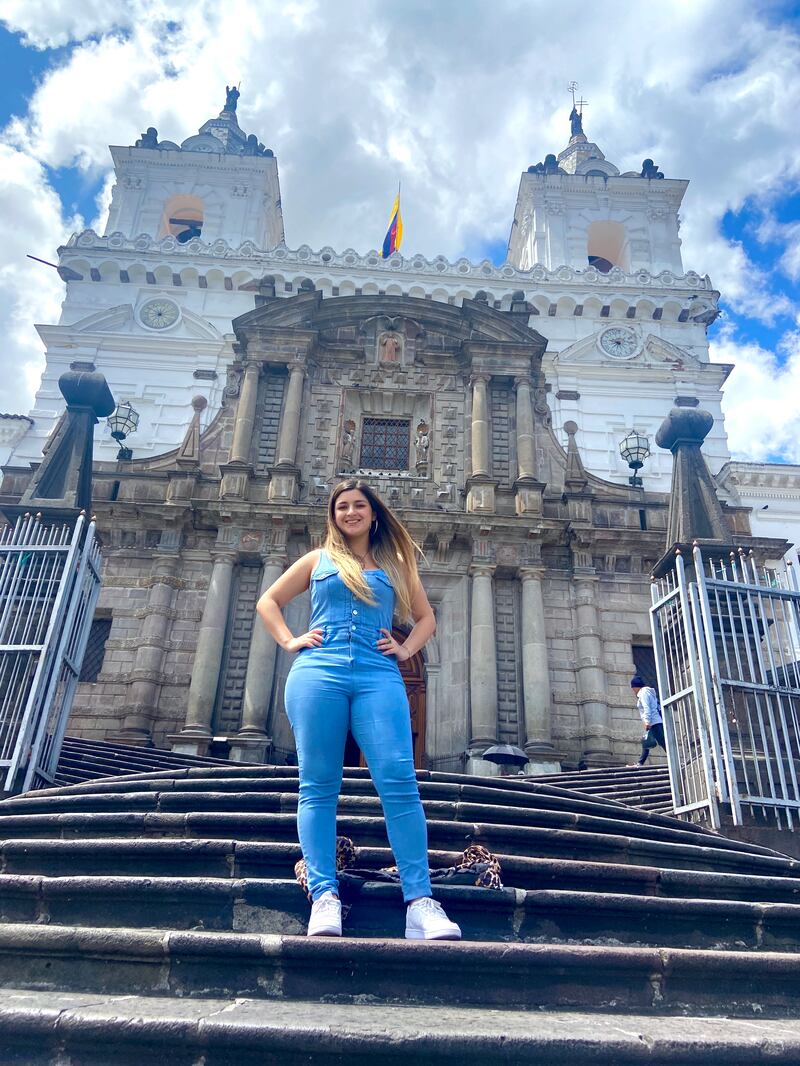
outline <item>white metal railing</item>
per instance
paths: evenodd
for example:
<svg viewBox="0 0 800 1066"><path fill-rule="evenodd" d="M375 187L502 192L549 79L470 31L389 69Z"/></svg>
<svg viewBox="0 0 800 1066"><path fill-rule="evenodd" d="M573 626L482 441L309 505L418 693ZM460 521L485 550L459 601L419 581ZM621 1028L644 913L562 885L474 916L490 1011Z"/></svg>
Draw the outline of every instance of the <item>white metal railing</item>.
<svg viewBox="0 0 800 1066"><path fill-rule="evenodd" d="M0 792L22 792L52 783L68 719L100 587L101 558L93 521L89 523L82 513L74 524L48 525L40 517L27 514L0 532Z"/></svg>
<svg viewBox="0 0 800 1066"><path fill-rule="evenodd" d="M720 827L720 803L729 804L734 825L750 820L774 822L780 827L793 828L800 817L800 590L792 566L784 574L761 567L741 550L726 557L703 558L700 548L695 545L690 575L679 552L672 572L653 583L651 615L659 687L664 714L671 785L676 812Z"/></svg>

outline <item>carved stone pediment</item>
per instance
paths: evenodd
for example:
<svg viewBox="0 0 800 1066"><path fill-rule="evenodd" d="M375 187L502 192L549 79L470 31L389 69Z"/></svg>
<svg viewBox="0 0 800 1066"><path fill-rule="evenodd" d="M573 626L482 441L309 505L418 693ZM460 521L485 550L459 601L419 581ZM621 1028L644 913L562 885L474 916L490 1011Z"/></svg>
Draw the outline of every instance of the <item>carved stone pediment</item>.
<svg viewBox="0 0 800 1066"><path fill-rule="evenodd" d="M540 334L506 313L497 310L478 300L465 300L461 306L404 296L355 296L324 300L320 292L309 292L258 307L234 320L233 328L241 343L247 344L264 331L314 331L325 344L353 342L351 330L355 325L368 350L371 343L373 356L377 363L379 341L384 334L399 334L405 363L411 362L415 350L455 352L465 344L529 346L533 357L541 358L547 343Z"/></svg>
<svg viewBox="0 0 800 1066"><path fill-rule="evenodd" d="M603 364L610 367L617 365L657 366L661 367L670 366L676 370L706 366L688 351L653 334L648 334L643 339L637 326L615 321L596 334L592 334L577 341L563 350L554 358L557 365ZM632 341L630 354L615 358L601 347L601 337L606 330L612 329L616 326L621 331L630 332Z"/></svg>

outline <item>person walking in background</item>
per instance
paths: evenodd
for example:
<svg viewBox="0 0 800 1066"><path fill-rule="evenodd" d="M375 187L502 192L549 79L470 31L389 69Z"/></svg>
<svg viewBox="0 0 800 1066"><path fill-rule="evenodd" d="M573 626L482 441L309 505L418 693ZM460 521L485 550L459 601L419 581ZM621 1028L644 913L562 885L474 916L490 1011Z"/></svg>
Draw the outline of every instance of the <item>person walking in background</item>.
<svg viewBox="0 0 800 1066"><path fill-rule="evenodd" d="M637 700L637 706L645 731L641 741L642 753L638 762L628 765L634 767L639 767L645 764L652 748L659 745L666 751L664 730L658 697L654 688L646 685L644 679L639 675L635 675L630 682L631 689Z"/></svg>
<svg viewBox="0 0 800 1066"><path fill-rule="evenodd" d="M405 937L418 940L460 939L461 932L432 897L427 848L427 829L414 766L409 703L398 663L418 653L435 631L435 619L417 571L419 549L404 526L366 483L352 478L335 486L329 501L325 545L302 556L262 595L256 609L275 641L288 652L297 654L285 683L285 707L295 737L299 770L298 831L313 903L307 935L342 936L336 865L336 808L342 781L345 743L349 729L365 757L384 811L388 837L396 860L407 908ZM287 603L311 587L310 631L294 637L281 614ZM396 602L401 618L412 617L415 625L401 644L392 635L392 620Z"/></svg>

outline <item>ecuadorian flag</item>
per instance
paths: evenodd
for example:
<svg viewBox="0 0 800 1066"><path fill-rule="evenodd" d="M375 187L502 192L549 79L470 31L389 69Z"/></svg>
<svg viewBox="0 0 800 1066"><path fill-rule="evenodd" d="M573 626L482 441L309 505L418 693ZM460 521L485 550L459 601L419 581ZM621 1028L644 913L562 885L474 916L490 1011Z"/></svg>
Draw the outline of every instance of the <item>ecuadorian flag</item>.
<svg viewBox="0 0 800 1066"><path fill-rule="evenodd" d="M400 193L399 189L393 205L389 226L383 243L381 255L384 259L388 258L400 248L403 232L402 219L400 209Z"/></svg>

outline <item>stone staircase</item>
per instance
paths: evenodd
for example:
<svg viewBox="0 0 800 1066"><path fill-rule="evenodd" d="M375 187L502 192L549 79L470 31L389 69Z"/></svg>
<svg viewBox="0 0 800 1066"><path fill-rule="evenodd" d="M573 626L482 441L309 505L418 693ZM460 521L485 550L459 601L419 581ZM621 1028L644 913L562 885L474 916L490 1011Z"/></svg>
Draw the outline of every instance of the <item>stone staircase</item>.
<svg viewBox="0 0 800 1066"><path fill-rule="evenodd" d="M181 769L193 766L221 766L230 765L227 760L178 754L166 749L134 746L67 736L63 742L56 771L55 784L67 785L110 777L159 770Z"/></svg>
<svg viewBox="0 0 800 1066"><path fill-rule="evenodd" d="M342 941L303 937L308 906L291 873L296 858L296 769L222 764L89 781L0 802L0 1062L30 1066L126 1066L146 1062L176 1066L228 1066L369 1063L662 1063L795 1063L800 1060L800 863L756 845L734 842L660 814L544 782L419 772L429 827L432 866L450 865L470 842L481 842L501 858L506 889L496 891L464 886L440 886L434 892L465 933L462 943L405 943L399 888L368 882L353 900ZM360 846L359 866L376 869L392 863L379 804L365 770L347 770L339 810L339 830Z"/></svg>
<svg viewBox="0 0 800 1066"><path fill-rule="evenodd" d="M581 771L567 772L527 779L568 789L588 795L611 799L633 807L661 814L674 814L668 767L647 767L640 769L621 766Z"/></svg>

